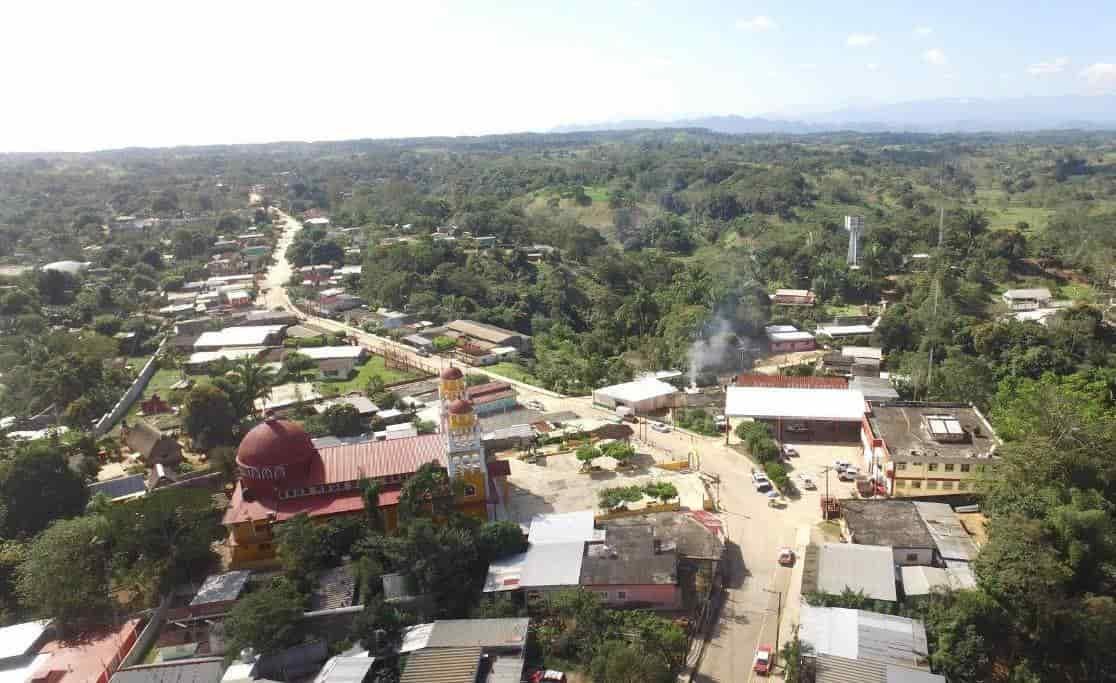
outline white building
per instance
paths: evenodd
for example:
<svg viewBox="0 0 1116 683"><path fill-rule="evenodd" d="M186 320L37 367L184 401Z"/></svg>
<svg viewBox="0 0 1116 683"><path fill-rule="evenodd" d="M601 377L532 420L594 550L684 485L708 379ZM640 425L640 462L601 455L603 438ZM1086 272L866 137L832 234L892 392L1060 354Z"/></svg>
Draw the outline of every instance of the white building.
<svg viewBox="0 0 1116 683"><path fill-rule="evenodd" d="M611 409L625 407L637 414L644 414L672 406L679 391L674 386L654 378L645 378L639 380L601 388L593 391L593 400L594 404Z"/></svg>
<svg viewBox="0 0 1116 683"><path fill-rule="evenodd" d="M1014 289L1005 291L1002 296L1003 301L1009 306L1012 311L1028 311L1046 307L1053 298L1049 290L1045 288L1032 288L1030 289Z"/></svg>
<svg viewBox="0 0 1116 683"><path fill-rule="evenodd" d="M284 325L262 325L260 326L240 326L226 327L219 331L211 331L205 332L194 342L194 351L205 351L241 347L256 347L277 345L282 339Z"/></svg>

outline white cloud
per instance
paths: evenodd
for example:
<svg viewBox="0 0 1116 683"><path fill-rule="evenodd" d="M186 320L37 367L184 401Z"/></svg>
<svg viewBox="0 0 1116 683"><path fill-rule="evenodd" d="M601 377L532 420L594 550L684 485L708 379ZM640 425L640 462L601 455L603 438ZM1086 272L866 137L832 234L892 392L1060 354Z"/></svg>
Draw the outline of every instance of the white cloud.
<svg viewBox="0 0 1116 683"><path fill-rule="evenodd" d="M925 51L922 56L925 62L935 66L942 66L947 64L948 60L943 50L939 48L932 48Z"/></svg>
<svg viewBox="0 0 1116 683"><path fill-rule="evenodd" d="M1027 72L1032 75L1046 75L1060 73L1069 65L1070 61L1068 58L1063 56L1050 61L1036 63L1027 68Z"/></svg>
<svg viewBox="0 0 1116 683"><path fill-rule="evenodd" d="M923 36L923 37L931 35L933 32L933 28L928 26L919 26L914 29L914 33L919 36Z"/></svg>
<svg viewBox="0 0 1116 683"><path fill-rule="evenodd" d="M866 68L870 71L877 71L879 68L879 64L877 63L867 63Z"/></svg>
<svg viewBox="0 0 1116 683"><path fill-rule="evenodd" d="M1116 91L1116 63L1095 63L1081 71L1081 75L1088 83L1091 88L1097 91Z"/></svg>
<svg viewBox="0 0 1116 683"><path fill-rule="evenodd" d="M873 34L855 33L848 36L846 43L848 47L865 47L873 44L878 41L878 36Z"/></svg>
<svg viewBox="0 0 1116 683"><path fill-rule="evenodd" d="M774 30L777 26L776 22L766 15L759 15L749 19L741 19L736 21L736 28L751 32L764 32Z"/></svg>

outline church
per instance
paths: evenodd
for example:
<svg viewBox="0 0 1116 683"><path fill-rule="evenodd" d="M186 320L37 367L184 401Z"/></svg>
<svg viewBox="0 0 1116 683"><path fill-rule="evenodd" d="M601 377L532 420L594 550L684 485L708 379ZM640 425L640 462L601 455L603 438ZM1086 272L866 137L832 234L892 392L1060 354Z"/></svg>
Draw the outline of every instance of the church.
<svg viewBox="0 0 1116 683"><path fill-rule="evenodd" d="M508 462L488 460L482 446L480 427L472 404L466 399L466 382L460 369L450 366L439 377L440 433L407 438L315 448L309 435L296 422L270 417L247 433L237 451L238 480L222 523L228 528L228 543L231 569L267 568L276 565L275 526L301 513L319 521L342 515L365 514L361 492L363 480L375 480L381 484L378 505L386 532L398 528L398 507L403 485L423 464L434 463L447 471L451 479L460 479L463 485L454 505L459 512L484 520L494 519L498 508L507 497Z"/></svg>

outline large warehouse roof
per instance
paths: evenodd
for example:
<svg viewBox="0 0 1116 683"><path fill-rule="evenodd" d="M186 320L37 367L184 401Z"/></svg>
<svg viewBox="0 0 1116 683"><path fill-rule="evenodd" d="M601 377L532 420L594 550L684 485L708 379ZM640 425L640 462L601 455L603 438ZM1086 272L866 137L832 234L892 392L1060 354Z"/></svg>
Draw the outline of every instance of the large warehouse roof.
<svg viewBox="0 0 1116 683"><path fill-rule="evenodd" d="M621 384L603 387L594 391L594 394L602 395L616 401L627 403L634 403L672 395L678 391L674 386L654 378L646 377L642 379Z"/></svg>
<svg viewBox="0 0 1116 683"><path fill-rule="evenodd" d="M283 330L284 325L262 325L258 326L241 326L227 327L219 331L212 331L204 332L195 343L195 348L210 348L256 346L264 346L270 336Z"/></svg>
<svg viewBox="0 0 1116 683"><path fill-rule="evenodd" d="M731 417L747 417L767 419L778 419L827 420L848 422L861 421L865 413L865 402L861 392L846 390L752 387L731 387L727 389L725 414Z"/></svg>

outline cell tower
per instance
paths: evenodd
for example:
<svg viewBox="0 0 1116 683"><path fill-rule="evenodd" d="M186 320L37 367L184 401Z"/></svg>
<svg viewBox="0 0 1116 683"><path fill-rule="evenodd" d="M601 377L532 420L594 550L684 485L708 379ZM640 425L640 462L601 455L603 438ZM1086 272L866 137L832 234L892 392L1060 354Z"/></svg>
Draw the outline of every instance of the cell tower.
<svg viewBox="0 0 1116 683"><path fill-rule="evenodd" d="M847 264L851 267L857 267L859 259L859 244L864 228L864 217L845 215L845 228L849 233L849 242L847 256Z"/></svg>

